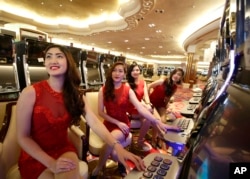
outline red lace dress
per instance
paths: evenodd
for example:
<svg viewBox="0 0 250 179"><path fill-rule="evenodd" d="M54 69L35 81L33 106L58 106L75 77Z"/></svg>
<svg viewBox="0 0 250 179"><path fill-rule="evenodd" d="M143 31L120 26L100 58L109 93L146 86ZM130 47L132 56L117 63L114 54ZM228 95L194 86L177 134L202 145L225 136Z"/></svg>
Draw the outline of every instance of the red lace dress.
<svg viewBox="0 0 250 179"><path fill-rule="evenodd" d="M128 108L129 98L129 92L130 88L128 85L124 84L123 83L119 89L115 89L115 100L104 100L104 104L106 111L107 114L112 117L120 121L126 123L130 128L130 121L126 113ZM106 120L104 120L104 124L110 132L117 129L117 130L121 130L120 129L117 125ZM104 85L103 90L103 94L104 96L105 87ZM123 134L127 137L129 135L127 134Z"/></svg>
<svg viewBox="0 0 250 179"><path fill-rule="evenodd" d="M72 151L76 152L75 148L68 139L67 129L68 129L70 122L70 118L69 114L66 109L63 100L62 93L59 93L52 90L47 82L48 81L42 81L33 85L36 93L36 100L34 105L32 117L31 122L31 128L30 135L45 152L49 155L56 159L64 153L68 151ZM42 172L47 168L24 151L22 149L21 152L18 163L20 172L23 179L37 179Z"/></svg>
<svg viewBox="0 0 250 179"><path fill-rule="evenodd" d="M139 80L139 84L138 82L136 89L135 90L136 93L135 93L138 100L141 101L143 99L144 95L144 86L145 82L143 80ZM137 110L132 103L129 102L128 111L129 114L132 115L134 114L138 114L138 111Z"/></svg>
<svg viewBox="0 0 250 179"><path fill-rule="evenodd" d="M167 106L169 99L170 101L171 96L169 97L168 98L165 94L165 89L164 82L163 84L156 86L151 94L149 95L150 101L153 105L154 107L159 108L166 108L166 104ZM175 85L172 86L174 93L177 89L177 86Z"/></svg>

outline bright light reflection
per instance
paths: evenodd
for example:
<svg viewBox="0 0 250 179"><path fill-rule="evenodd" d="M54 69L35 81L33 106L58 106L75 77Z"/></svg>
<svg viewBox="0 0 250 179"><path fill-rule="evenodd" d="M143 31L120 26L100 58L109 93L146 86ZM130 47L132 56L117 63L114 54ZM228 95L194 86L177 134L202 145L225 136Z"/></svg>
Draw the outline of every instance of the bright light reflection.
<svg viewBox="0 0 250 179"><path fill-rule="evenodd" d="M16 14L16 12L19 12L18 15L24 18L28 18L29 19L32 17L33 20L40 23L50 25L57 25L62 24L60 25L65 25L77 28L87 28L92 24L96 24L104 22L108 20L109 21L116 21L121 20L124 18L121 16L116 12L110 14L106 13L96 16L93 16L85 20L77 20L70 18L66 17L56 18L47 18L43 16L41 16L33 12L23 8L21 8L12 4L7 4L4 2L3 1L0 7L0 10L7 12L7 13Z"/></svg>
<svg viewBox="0 0 250 179"><path fill-rule="evenodd" d="M172 59L181 59L186 57L183 55L151 55L152 58L159 58Z"/></svg>

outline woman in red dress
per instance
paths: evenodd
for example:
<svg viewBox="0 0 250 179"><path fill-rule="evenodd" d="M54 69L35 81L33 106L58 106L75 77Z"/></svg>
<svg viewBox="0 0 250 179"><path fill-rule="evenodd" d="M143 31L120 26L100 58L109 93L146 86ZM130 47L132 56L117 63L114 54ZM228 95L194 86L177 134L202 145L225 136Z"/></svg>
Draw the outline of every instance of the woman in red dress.
<svg viewBox="0 0 250 179"><path fill-rule="evenodd" d="M130 130L130 121L127 115L128 107L129 102L131 102L142 116L146 118L150 121L156 125L162 130L166 131L166 126L159 120L154 117L138 100L135 94L128 84L122 82L125 76L126 72L126 67L124 63L120 62L116 62L110 69L107 75L106 81L104 86L99 90L98 103L98 111L100 116L104 118L104 124L111 133L114 138L122 144L124 143L129 134ZM115 152L112 152L110 145L104 145L103 150L99 158L99 163L93 171L91 176L97 176L99 172L103 167L105 165L106 161L110 155L112 156L115 161L116 157ZM121 175L124 176L127 174L126 170L122 164L118 162L118 167Z"/></svg>
<svg viewBox="0 0 250 179"><path fill-rule="evenodd" d="M146 83L143 79L139 79L139 77L141 73L139 66L136 62L134 62L128 67L127 78L127 82L130 86L130 88L134 91L137 98L144 106L147 110L148 109L152 114L153 110L149 99L148 90ZM136 145L137 149L144 151L146 151L150 150L150 147L144 143L144 139L151 125L151 121L144 118L139 114L137 110L132 103L129 103L128 112L130 115L132 119L141 121L141 125L139 134Z"/></svg>
<svg viewBox="0 0 250 179"><path fill-rule="evenodd" d="M184 76L184 72L183 69L179 68L175 68L171 73L169 78L161 79L155 81L148 85L149 95L150 101L153 105L161 117L162 122L165 122L166 120L167 105L171 97L173 96L177 89L177 84L181 84L182 80ZM152 144L153 142L155 145L157 138L157 131L154 131Z"/></svg>
<svg viewBox="0 0 250 179"><path fill-rule="evenodd" d="M17 103L17 138L22 150L18 162L20 172L22 179L53 179L57 178L64 179L80 179L78 160L76 150L68 138L67 130L70 125L79 123L80 116L84 115L89 125L107 144L110 148L114 149L118 156L120 162L126 165L125 159L128 159L134 162L139 170L145 170L143 162L139 157L123 149L123 148L109 132L106 128L97 118L89 108L84 96L79 87L81 81L73 58L69 51L64 47L57 45L52 45L45 50L45 66L49 76L48 80L42 81L27 87L22 92Z"/></svg>

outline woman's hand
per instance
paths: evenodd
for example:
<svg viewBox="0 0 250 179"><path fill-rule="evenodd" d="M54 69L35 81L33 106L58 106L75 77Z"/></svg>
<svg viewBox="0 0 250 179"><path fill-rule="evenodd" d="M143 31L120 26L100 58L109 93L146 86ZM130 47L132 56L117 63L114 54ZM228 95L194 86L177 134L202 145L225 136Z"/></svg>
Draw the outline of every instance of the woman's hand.
<svg viewBox="0 0 250 179"><path fill-rule="evenodd" d="M130 169L126 162L126 160L129 160L134 163L137 169L137 170L141 171L145 171L146 167L144 161L139 157L123 148L122 145L118 144L117 143L114 147L114 149L117 153L118 160L126 167L127 171L131 170Z"/></svg>
<svg viewBox="0 0 250 179"><path fill-rule="evenodd" d="M168 125L167 125L163 123L159 120L158 121L156 124L156 126L158 130L159 134L161 137L166 133L167 133L167 131Z"/></svg>
<svg viewBox="0 0 250 179"><path fill-rule="evenodd" d="M57 173L66 172L72 170L76 168L76 163L73 161L67 158L59 157L61 158L59 158L52 163L49 168L52 172L56 174Z"/></svg>
<svg viewBox="0 0 250 179"><path fill-rule="evenodd" d="M128 134L130 132L130 128L127 126L128 125L122 122L120 122L119 121L118 126L124 134Z"/></svg>

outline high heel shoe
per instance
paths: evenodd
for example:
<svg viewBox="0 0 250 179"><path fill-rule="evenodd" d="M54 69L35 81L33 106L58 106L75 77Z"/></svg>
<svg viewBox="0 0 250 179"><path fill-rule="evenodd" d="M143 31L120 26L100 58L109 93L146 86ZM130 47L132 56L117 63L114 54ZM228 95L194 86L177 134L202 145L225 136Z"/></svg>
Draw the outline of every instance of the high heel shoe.
<svg viewBox="0 0 250 179"><path fill-rule="evenodd" d="M127 175L126 169L122 163L118 162L118 169L121 176L124 177Z"/></svg>
<svg viewBox="0 0 250 179"><path fill-rule="evenodd" d="M161 141L159 137L155 138L157 139L152 139L151 144L151 146L155 149L163 147L161 145Z"/></svg>

